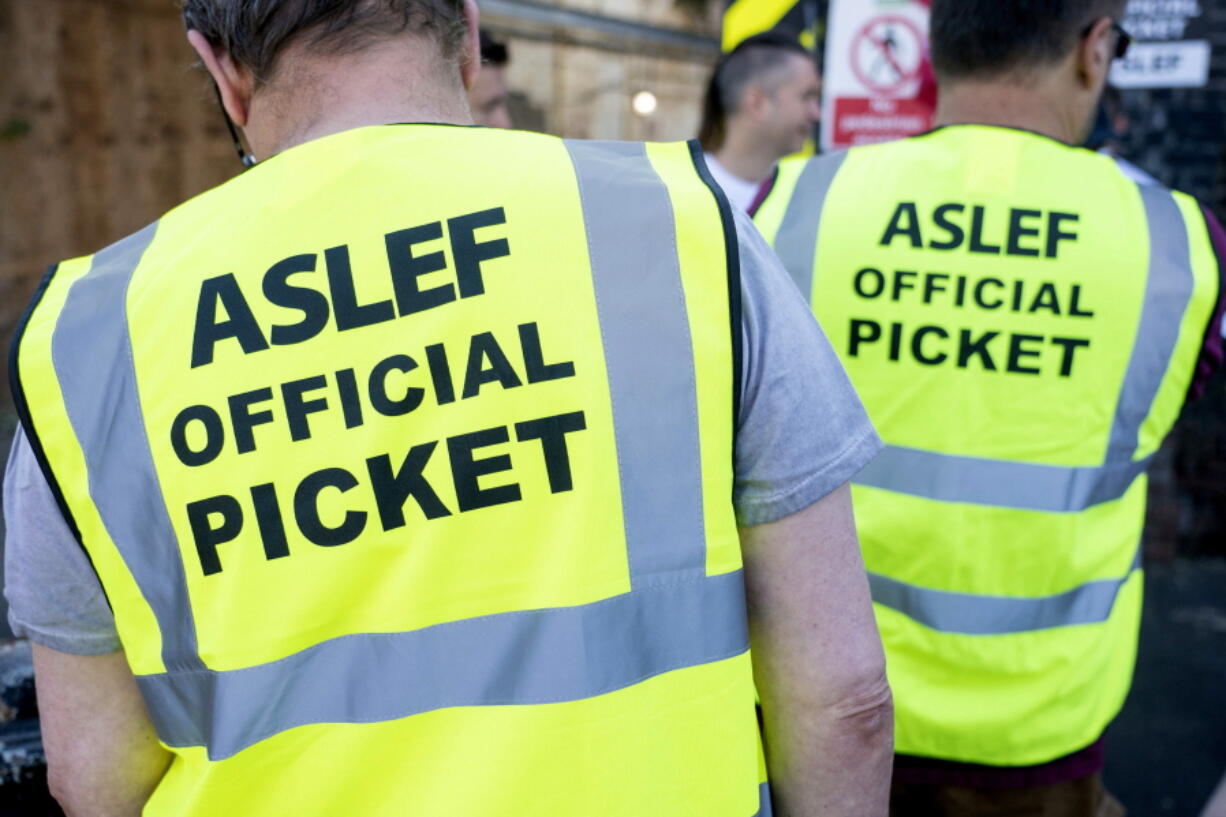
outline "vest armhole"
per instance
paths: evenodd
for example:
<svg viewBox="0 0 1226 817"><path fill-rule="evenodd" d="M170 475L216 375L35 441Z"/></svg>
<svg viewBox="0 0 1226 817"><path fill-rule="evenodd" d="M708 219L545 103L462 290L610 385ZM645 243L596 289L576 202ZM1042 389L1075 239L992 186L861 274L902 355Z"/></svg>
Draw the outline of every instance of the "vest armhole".
<svg viewBox="0 0 1226 817"><path fill-rule="evenodd" d="M80 530L69 508L59 484L50 466L31 416L19 373L19 348L29 321L57 272L59 265L55 264L48 268L25 310L14 332L9 351L9 377L14 406L31 449L67 525L96 574L98 574L88 551L84 546Z"/></svg>
<svg viewBox="0 0 1226 817"><path fill-rule="evenodd" d="M1226 302L1226 245L1222 245L1215 234L1224 229L1222 225L1207 207L1198 200L1196 204L1205 227L1206 234L1217 273L1214 277L1215 289L1214 308L1209 318L1210 324L1206 331L1220 331L1220 325L1216 325L1222 317L1223 307Z"/></svg>
<svg viewBox="0 0 1226 817"><path fill-rule="evenodd" d="M1222 358L1226 351L1226 246L1221 245L1218 233L1222 231L1222 225L1204 204L1195 199L1196 206L1205 229L1216 273L1213 277L1215 293L1206 323L1200 336L1201 342L1191 381L1185 399L1185 404L1198 399L1203 395L1207 382L1217 370L1223 366ZM1207 363L1207 370L1202 370Z"/></svg>
<svg viewBox="0 0 1226 817"><path fill-rule="evenodd" d="M703 157L701 145L695 138L688 141L692 161L697 173L710 190L717 203L723 228L726 260L730 321L731 350L733 365L732 390L732 417L734 432L734 451L735 447L735 430L739 424L742 383L743 355L742 340L742 297L739 246L735 220L729 203L722 189L711 175Z"/></svg>

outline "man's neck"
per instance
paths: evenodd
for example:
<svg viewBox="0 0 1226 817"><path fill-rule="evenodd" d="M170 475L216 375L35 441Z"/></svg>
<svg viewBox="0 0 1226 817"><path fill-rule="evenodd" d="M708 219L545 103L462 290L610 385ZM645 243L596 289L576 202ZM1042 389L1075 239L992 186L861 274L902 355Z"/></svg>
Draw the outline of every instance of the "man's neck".
<svg viewBox="0 0 1226 817"><path fill-rule="evenodd" d="M770 177L780 157L775 150L735 129L730 129L723 145L712 153L717 161L727 170L735 176L749 183L760 184Z"/></svg>
<svg viewBox="0 0 1226 817"><path fill-rule="evenodd" d="M973 82L965 81L942 87L934 122L937 127L953 125L974 124L1004 127L1030 131L1044 135L1069 145L1076 145L1082 140L1082 124L1041 85L1028 86L1004 82Z"/></svg>
<svg viewBox="0 0 1226 817"><path fill-rule="evenodd" d="M303 143L346 130L367 126L410 122L471 125L472 117L458 72L454 78L440 69L430 55L403 48L397 49L374 49L359 61L351 55L330 60L308 59L282 74L253 98L246 133L256 157L263 159Z"/></svg>

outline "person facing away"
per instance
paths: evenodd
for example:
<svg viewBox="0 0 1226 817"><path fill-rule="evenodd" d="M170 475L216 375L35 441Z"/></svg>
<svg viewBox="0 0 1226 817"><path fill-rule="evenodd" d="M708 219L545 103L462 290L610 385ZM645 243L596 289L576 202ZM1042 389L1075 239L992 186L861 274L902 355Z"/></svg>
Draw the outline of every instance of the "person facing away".
<svg viewBox="0 0 1226 817"><path fill-rule="evenodd" d="M465 92L477 69L477 7L457 0L186 0L188 37L260 163L97 254L60 263L47 275L15 343L14 389L22 423L5 478L7 591L14 628L32 639L51 788L70 815L607 815L767 815L800 815L885 814L892 747L891 703L845 484L881 445L817 323L746 216L735 216L708 175L698 145L567 141L539 134L472 128Z"/></svg>
<svg viewBox="0 0 1226 817"><path fill-rule="evenodd" d="M480 68L468 90L468 97L474 123L481 126L508 129L513 126L508 105L509 95L506 77L506 69L509 63L509 49L505 43L499 40L482 28L479 32Z"/></svg>
<svg viewBox="0 0 1226 817"><path fill-rule="evenodd" d="M711 172L733 204L749 213L763 184L772 178L779 160L802 149L820 118L820 82L814 57L793 38L772 32L751 36L719 60L707 85L699 136Z"/></svg>
<svg viewBox="0 0 1226 817"><path fill-rule="evenodd" d="M784 164L756 217L834 344L888 447L854 482L862 543L897 706L893 814L1111 814L1119 807L1101 787L1104 730L1122 707L1132 676L1142 598L1140 543L1146 496L1145 469L1186 402L1220 360L1222 229L1188 196L1126 178L1111 159L1081 148L1111 64L1127 47L1122 0L933 0L930 38L941 93L935 131L909 139Z"/></svg>

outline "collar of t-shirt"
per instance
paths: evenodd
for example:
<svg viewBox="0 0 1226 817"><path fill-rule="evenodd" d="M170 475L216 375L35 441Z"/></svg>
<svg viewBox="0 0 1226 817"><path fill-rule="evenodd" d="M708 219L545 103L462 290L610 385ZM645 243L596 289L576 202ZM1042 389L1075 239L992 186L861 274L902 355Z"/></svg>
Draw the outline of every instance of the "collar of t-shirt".
<svg viewBox="0 0 1226 817"><path fill-rule="evenodd" d="M718 183L731 203L746 213L753 202L762 184L755 182L747 181L735 175L725 167L710 153L705 153L706 162L714 180Z"/></svg>

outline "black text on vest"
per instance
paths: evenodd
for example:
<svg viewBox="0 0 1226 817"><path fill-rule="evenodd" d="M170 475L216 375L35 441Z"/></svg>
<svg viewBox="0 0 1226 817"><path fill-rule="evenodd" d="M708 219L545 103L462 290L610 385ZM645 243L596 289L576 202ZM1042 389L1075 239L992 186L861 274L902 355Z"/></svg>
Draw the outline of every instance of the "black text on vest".
<svg viewBox="0 0 1226 817"><path fill-rule="evenodd" d="M950 251L964 248L969 253L1057 259L1062 243L1076 241L1079 235L1073 230L1081 218L1078 214L1032 209L1012 208L1008 210L1007 226L990 235L986 226L987 210L986 206L955 203L941 204L922 216L915 202L901 202L897 206L884 231L879 245L886 247L894 246L896 242L908 244L915 249Z"/></svg>
<svg viewBox="0 0 1226 817"><path fill-rule="evenodd" d="M991 313L1050 316L1082 322L1095 317L1095 312L1086 307L1081 285L1037 278L1006 280L997 277L903 270L884 271L867 266L856 272L851 282L854 294L867 302L882 302L871 318L866 313L850 319L846 354L853 358L877 356L896 363L907 359L924 366L944 366L1030 376L1054 373L1063 378L1071 377L1092 341L1081 336L948 326L950 316L964 310ZM930 322L917 323L880 319L892 311L888 303L933 310Z"/></svg>
<svg viewBox="0 0 1226 817"><path fill-rule="evenodd" d="M543 459L550 493L557 494L574 489L567 436L587 429L584 411L573 411L450 436L444 440L414 441L398 450L366 458L364 472L356 474L342 467L322 468L303 477L291 496L279 496L272 482L249 487L248 496L223 494L187 504L186 513L203 575L214 575L223 570L218 546L236 540L253 521L267 561L291 556L285 524L291 521L306 540L319 547L336 547L356 541L371 523L387 532L406 526L406 505L411 499L427 521L520 500L524 497L519 483L509 480L515 462L536 452ZM449 463L456 504L450 508L423 472L431 460L443 456ZM326 520L319 507L324 494L343 494L347 508L338 520Z"/></svg>
<svg viewBox="0 0 1226 817"><path fill-rule="evenodd" d="M991 272L964 273L866 266L855 272L851 287L857 297L876 304L849 321L846 352L850 357L879 357L892 362L910 361L926 367L943 366L1029 376L1050 374L1069 379L1092 342L1081 333L1009 331L1004 320L992 328L951 325L960 311L1069 319L1070 331L1094 318L1083 284L1063 277L1078 270L1061 252L1078 242L1081 217L1074 213L1023 208L948 203L922 208L914 202L900 202L889 216L878 244L886 250L919 250L936 260L957 249L974 256L1002 256ZM927 320L903 320L896 306L931 312ZM1004 261L1004 256L1036 262ZM915 254L908 254L907 263L917 263Z"/></svg>
<svg viewBox="0 0 1226 817"><path fill-rule="evenodd" d="M428 521L524 499L524 489L508 475L538 446L551 495L574 489L567 436L588 429L585 412L578 410L554 415L534 417L439 439L412 440L405 450L370 452L359 469L336 466L316 470L299 479L291 496L281 496L272 482L187 503L187 520L204 575L220 574L223 568L219 546L235 540L260 541L267 561L291 556L289 525L295 526L302 540L324 548L351 543L376 523L386 532L405 526L411 501L422 519ZM389 354L372 365L317 374L231 395L214 404L198 403L181 410L171 423L170 444L180 462L191 468L209 466L227 450L240 456L253 454L270 441L297 443L319 437L327 439L374 422L409 420L428 405L444 410L452 404L577 376L574 362L546 353L538 323L519 324L514 332L487 331ZM445 485L424 471L430 463L444 461L449 470ZM339 501L349 509L337 521L319 507Z"/></svg>
<svg viewBox="0 0 1226 817"><path fill-rule="evenodd" d="M229 273L203 280L198 296L191 355L191 368L212 364L218 343L236 343L246 355L275 346L301 343L319 335L333 319L337 331L345 331L388 321L485 293L482 263L511 255L506 237L477 240L476 231L506 223L504 208L499 207L446 219L446 249L423 250L421 246L444 239L444 221L437 221L389 233L383 237L387 260L385 297L360 302L347 244L323 250L323 280L318 288L290 281L297 275L319 276L320 253L297 254L274 263L262 277L262 296L274 306L300 313L302 318L293 323L261 327L235 274ZM427 275L451 271L448 281L437 275L425 280ZM360 279L373 280L368 274Z"/></svg>

